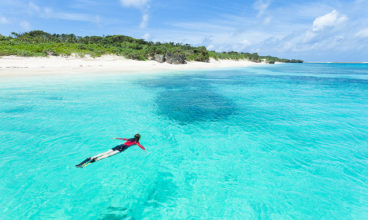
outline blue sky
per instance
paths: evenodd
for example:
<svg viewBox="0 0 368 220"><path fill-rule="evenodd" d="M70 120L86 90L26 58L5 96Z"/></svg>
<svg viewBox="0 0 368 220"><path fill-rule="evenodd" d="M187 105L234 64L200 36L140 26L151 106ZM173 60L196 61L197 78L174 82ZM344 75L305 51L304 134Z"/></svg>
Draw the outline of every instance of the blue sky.
<svg viewBox="0 0 368 220"><path fill-rule="evenodd" d="M101 35L122 34L152 41L189 43L193 45L203 45L212 50L223 51L231 50L249 52L256 52L262 55L273 55L278 57L303 59L307 61L368 61L368 0L322 0L318 1L280 0L234 0L230 1L210 0L75 0L31 0L0 0L0 34L8 35L12 32L23 32L31 30L42 30L53 33L73 33L77 35Z"/></svg>

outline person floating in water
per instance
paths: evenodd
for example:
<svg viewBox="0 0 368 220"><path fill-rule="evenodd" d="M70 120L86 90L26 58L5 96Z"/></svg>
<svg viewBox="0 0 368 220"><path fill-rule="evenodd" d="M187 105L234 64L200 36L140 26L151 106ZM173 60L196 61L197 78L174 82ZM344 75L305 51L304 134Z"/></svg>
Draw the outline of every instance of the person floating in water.
<svg viewBox="0 0 368 220"><path fill-rule="evenodd" d="M128 139L124 138L113 138L119 140L123 140L127 141L123 144L119 145L105 152L86 159L76 166L77 167L83 168L84 167L91 163L93 163L102 159L112 156L125 150L134 145L138 145L141 149L145 150L145 149L139 142L139 140L141 136L140 134L136 134L133 138Z"/></svg>

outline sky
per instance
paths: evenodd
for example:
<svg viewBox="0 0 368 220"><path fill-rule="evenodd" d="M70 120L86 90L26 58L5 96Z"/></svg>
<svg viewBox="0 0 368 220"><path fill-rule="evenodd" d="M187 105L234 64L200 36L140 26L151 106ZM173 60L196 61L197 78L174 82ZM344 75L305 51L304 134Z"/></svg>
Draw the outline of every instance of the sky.
<svg viewBox="0 0 368 220"><path fill-rule="evenodd" d="M187 43L197 46L206 46L209 50L248 52L287 58L302 59L306 61L331 62L368 62L368 0L292 0L229 0L225 1L215 0L51 0L0 0L0 34L9 35L13 32L24 32L32 30L43 30L50 33L72 33L79 36L94 35L109 35L120 34L151 41Z"/></svg>

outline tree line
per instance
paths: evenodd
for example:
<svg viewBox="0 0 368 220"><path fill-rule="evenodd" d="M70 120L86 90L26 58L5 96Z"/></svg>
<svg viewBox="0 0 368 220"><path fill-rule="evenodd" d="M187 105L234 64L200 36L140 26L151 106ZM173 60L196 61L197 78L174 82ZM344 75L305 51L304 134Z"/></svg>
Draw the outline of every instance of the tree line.
<svg viewBox="0 0 368 220"><path fill-rule="evenodd" d="M57 56L62 55L67 56L73 54L81 56L89 55L93 57L98 57L105 54L113 54L136 60L146 60L153 59L156 54L164 54L168 53L184 56L186 60L195 61L208 62L210 58L219 59L245 59L256 62L264 61L269 63L280 62L301 63L303 60L296 60L282 59L270 56L260 56L256 53L247 53L231 51L232 52L223 52L209 51L203 46L192 46L188 44L172 43L174 42L165 43L146 41L142 39L138 39L122 35L100 36L77 36L73 34L51 34L40 30L30 31L31 32L19 33L12 32L10 36L6 36L0 35L0 56L12 55L23 56L48 56L52 55Z"/></svg>

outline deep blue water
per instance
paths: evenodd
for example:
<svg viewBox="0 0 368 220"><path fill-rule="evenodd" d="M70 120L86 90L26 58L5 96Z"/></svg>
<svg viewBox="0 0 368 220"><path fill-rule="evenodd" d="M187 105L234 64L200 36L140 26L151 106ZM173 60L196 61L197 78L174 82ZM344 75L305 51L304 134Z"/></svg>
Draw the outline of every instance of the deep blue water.
<svg viewBox="0 0 368 220"><path fill-rule="evenodd" d="M0 219L214 219L368 219L368 64L281 64L226 70L134 75L105 74L95 75L0 78ZM105 151L121 143L111 137L130 137L139 132L142 136L141 143L146 147L148 154L135 146L118 155L97 162L83 169L73 167L85 158Z"/></svg>

